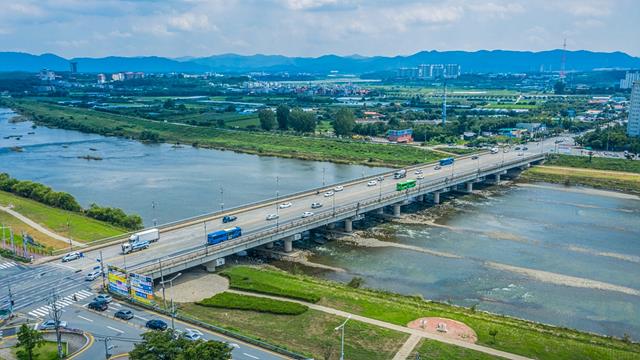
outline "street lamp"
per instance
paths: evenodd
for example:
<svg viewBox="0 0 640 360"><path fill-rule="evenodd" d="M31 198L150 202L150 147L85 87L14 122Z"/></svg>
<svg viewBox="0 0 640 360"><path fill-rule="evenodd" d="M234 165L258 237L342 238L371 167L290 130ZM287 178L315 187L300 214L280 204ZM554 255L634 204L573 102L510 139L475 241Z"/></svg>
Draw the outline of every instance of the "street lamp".
<svg viewBox="0 0 640 360"><path fill-rule="evenodd" d="M161 281L164 290L164 284L167 282L171 283L170 284L170 289L171 297L170 301L171 309L171 322L172 330L176 331L175 330L174 317L175 319L175 308L173 299L172 294L172 284L175 279L176 279L183 274L181 273L177 273L174 277L170 279L165 281Z"/></svg>
<svg viewBox="0 0 640 360"><path fill-rule="evenodd" d="M221 211L224 211L224 190L222 185L220 185L220 190L221 198L220 207Z"/></svg>
<svg viewBox="0 0 640 360"><path fill-rule="evenodd" d="M279 176L276 176L276 232L278 231L279 225Z"/></svg>
<svg viewBox="0 0 640 360"><path fill-rule="evenodd" d="M156 210L157 203L154 201L152 201L153 217L153 223L154 227L157 226Z"/></svg>
<svg viewBox="0 0 640 360"><path fill-rule="evenodd" d="M349 315L345 321L339 326L334 329L336 331L341 330L341 353L340 360L344 360L344 345L345 327L346 323L351 319L351 315Z"/></svg>
<svg viewBox="0 0 640 360"><path fill-rule="evenodd" d="M323 188L325 185L325 166L323 166L322 184Z"/></svg>

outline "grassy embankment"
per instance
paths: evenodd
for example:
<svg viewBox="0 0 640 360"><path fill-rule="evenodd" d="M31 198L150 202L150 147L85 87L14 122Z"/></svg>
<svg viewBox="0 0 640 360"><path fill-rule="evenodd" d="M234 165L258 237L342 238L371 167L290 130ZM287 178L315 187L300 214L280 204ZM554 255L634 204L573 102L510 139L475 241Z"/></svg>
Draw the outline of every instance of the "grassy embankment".
<svg viewBox="0 0 640 360"><path fill-rule="evenodd" d="M38 347L34 350L34 359L43 360L54 360L58 359L57 352L57 343L53 341L45 341L42 346ZM67 344L66 341L63 345L63 354L67 354ZM17 357L17 353L21 349L16 347L12 350Z"/></svg>
<svg viewBox="0 0 640 360"><path fill-rule="evenodd" d="M207 127L186 126L147 120L136 117L119 115L86 109L73 108L29 100L22 100L5 101L5 105L30 117L38 123L50 126L95 133L111 136L119 136L139 138L144 130L157 133L162 141L173 143L177 142L191 144L203 147L230 150L254 154L346 163L356 163L374 166L401 166L437 160L442 157L441 154L414 147L373 144L351 141L309 137L240 131L232 131Z"/></svg>
<svg viewBox="0 0 640 360"><path fill-rule="evenodd" d="M421 298L363 289L354 289L338 283L326 281L303 275L294 275L277 270L238 266L223 271L222 275L229 277L231 287L242 290L258 292L299 299L305 297L310 300L317 300L319 304L403 326L415 319L427 316L438 316L461 321L474 329L478 336L478 343L490 347L538 359L637 359L640 355L640 345L606 337L586 333L570 329L555 327L434 302L426 301ZM224 315L219 313L211 314L206 310L196 305L190 305L183 308L184 312L203 319L224 325L241 327L243 323L237 323L231 319L235 314ZM281 327L302 326L293 318L289 318L280 324L270 323L269 327ZM447 349L443 347L441 351L453 351L468 359L474 359L473 355L466 356L461 349ZM252 324L251 328L243 328L248 334L255 334L258 324ZM283 339L267 332L268 339L277 342ZM493 330L498 331L494 341L489 332ZM310 316L311 310L300 316ZM294 339L289 347L295 348Z"/></svg>
<svg viewBox="0 0 640 360"><path fill-rule="evenodd" d="M308 310L307 306L292 302L287 301L283 301L240 294L224 292L203 300L196 303L201 306L210 307L244 310L249 310L259 312L286 315L300 315Z"/></svg>
<svg viewBox="0 0 640 360"><path fill-rule="evenodd" d="M477 360L503 360L503 358L490 355L480 352L432 340L424 339L414 348L414 350L408 359L415 359L418 354L421 359L438 360L450 360L454 359Z"/></svg>
<svg viewBox="0 0 640 360"><path fill-rule="evenodd" d="M521 179L531 181L540 181L570 185L584 185L593 187L633 193L640 193L640 161L625 160L621 159L593 158L590 162L588 157L580 156L556 155L546 162L544 166L538 166L530 168L522 174Z"/></svg>
<svg viewBox="0 0 640 360"><path fill-rule="evenodd" d="M21 214L35 222L42 225L56 233L80 242L88 242L122 234L128 231L109 224L84 216L78 213L63 210L44 205L32 200L23 198L6 192L0 191L0 205L4 206L13 205L13 210ZM37 241L49 245L45 243L46 239L43 234L37 235L31 231L27 230ZM55 243L51 243L51 247L62 248L69 246L56 240L52 239ZM12 217L16 222L23 223ZM13 232L17 232L15 227Z"/></svg>

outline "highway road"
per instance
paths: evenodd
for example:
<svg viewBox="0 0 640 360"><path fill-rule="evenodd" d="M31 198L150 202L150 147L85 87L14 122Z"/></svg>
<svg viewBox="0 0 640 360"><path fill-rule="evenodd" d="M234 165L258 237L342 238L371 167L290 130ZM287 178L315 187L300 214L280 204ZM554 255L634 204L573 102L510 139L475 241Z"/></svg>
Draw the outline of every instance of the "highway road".
<svg viewBox="0 0 640 360"><path fill-rule="evenodd" d="M316 195L315 191L293 198L281 195L278 200L235 211L231 211L196 221L189 225L161 233L160 240L152 244L150 248L123 256L119 245L113 245L102 249L86 252L84 258L66 263L66 266L87 272L96 265L101 253L105 263L125 268L154 261L200 247L204 247L207 233L218 230L235 226L241 227L244 235L274 227L299 219L306 210L316 213L331 212L334 208L346 205L396 192L396 185L398 181L387 175L383 181L378 181L375 186L368 186L367 182L377 177L365 178L344 186L344 190L334 192L333 196L325 196L324 192L333 190L333 186L327 186ZM527 144L527 151L515 151L513 148L507 152L500 151L496 154L483 154L474 160L469 157L457 160L452 165L436 170L432 164L419 167L423 172L424 179L418 179L418 185L451 177L458 174L498 165L503 162L517 159L524 154L533 154L553 151L555 138L545 140L544 145L540 142ZM228 214L234 214L239 218L232 223L222 224L221 217ZM417 178L413 167L402 181ZM311 209L311 203L320 202L323 206L318 209ZM269 214L278 214L278 220L265 220ZM291 207L280 208L279 203L292 202Z"/></svg>

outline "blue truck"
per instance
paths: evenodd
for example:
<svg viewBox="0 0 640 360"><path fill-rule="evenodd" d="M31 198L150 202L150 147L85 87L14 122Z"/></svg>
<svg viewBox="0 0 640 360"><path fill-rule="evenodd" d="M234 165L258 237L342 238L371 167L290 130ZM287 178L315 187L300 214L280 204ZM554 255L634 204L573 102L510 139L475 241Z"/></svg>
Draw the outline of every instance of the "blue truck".
<svg viewBox="0 0 640 360"><path fill-rule="evenodd" d="M454 162L454 158L450 158L452 157L448 158L447 158L439 160L439 162L440 166L444 166L453 164Z"/></svg>
<svg viewBox="0 0 640 360"><path fill-rule="evenodd" d="M222 242L236 238L241 236L242 234L241 228L236 226L232 228L220 230L212 232L207 235L207 245L213 245L218 244Z"/></svg>

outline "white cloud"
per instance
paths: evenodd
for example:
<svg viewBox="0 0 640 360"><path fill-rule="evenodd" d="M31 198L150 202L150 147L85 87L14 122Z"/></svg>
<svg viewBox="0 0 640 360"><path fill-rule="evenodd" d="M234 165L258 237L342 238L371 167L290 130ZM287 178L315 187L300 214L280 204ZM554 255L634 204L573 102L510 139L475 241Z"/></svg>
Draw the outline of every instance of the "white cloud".
<svg viewBox="0 0 640 360"><path fill-rule="evenodd" d="M496 17L500 18L504 18L509 15L516 14L520 14L525 12L525 7L520 3L503 3L487 2L485 3L477 3L468 5L468 8L471 10L472 16L479 15L487 16L491 18Z"/></svg>
<svg viewBox="0 0 640 360"><path fill-rule="evenodd" d="M457 21L461 18L464 12L464 8L457 6L430 6L417 4L399 9L389 15L390 20L393 21L392 25L402 31L408 30L411 26L418 25L422 25L445 24Z"/></svg>
<svg viewBox="0 0 640 360"><path fill-rule="evenodd" d="M168 21L169 30L186 31L193 31L208 30L212 28L212 26L209 22L209 17L205 14L186 13L175 16L172 16Z"/></svg>

